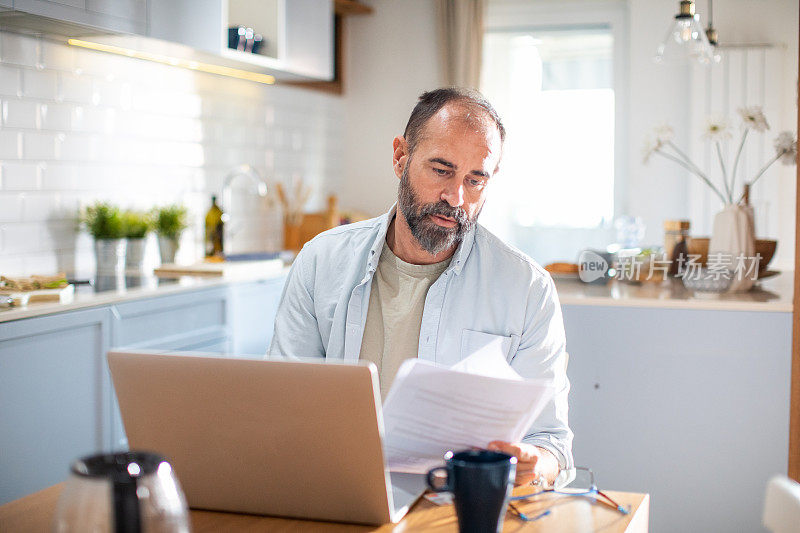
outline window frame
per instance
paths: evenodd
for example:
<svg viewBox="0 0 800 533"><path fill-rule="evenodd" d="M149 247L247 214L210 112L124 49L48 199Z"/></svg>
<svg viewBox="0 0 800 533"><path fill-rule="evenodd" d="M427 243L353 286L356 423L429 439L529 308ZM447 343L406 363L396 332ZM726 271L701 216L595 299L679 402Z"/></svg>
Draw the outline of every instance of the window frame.
<svg viewBox="0 0 800 533"><path fill-rule="evenodd" d="M609 29L614 40L613 59L613 74L615 114L614 147L614 178L613 193L614 203L613 214L614 218L629 212L629 167L628 163L629 149L628 121L629 83L629 38L627 5L624 0L601 0L597 1L575 0L538 0L534 2L527 0L489 0L484 29L484 33L519 32L587 27L605 27Z"/></svg>

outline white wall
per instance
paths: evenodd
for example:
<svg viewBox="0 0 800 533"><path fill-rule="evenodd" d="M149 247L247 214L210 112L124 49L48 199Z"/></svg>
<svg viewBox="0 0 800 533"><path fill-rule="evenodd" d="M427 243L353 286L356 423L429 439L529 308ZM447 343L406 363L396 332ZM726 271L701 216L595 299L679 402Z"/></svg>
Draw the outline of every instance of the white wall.
<svg viewBox="0 0 800 533"><path fill-rule="evenodd" d="M402 2L373 0L374 15L348 18L348 80L345 99L345 165L342 193L343 205L378 215L395 198L396 183L391 170L391 139L403 129L418 93L441 84L433 0L409 0ZM647 226L646 242L653 243L663 242L663 220L690 217L689 178L670 162L654 160L647 166L642 164L641 149L644 139L658 123L669 121L676 130L677 141L685 145L698 140L689 138L690 118L687 102L690 92L688 72L656 65L652 60L656 48L678 8L678 0L628 0L629 30L629 106L626 184L620 208L621 212L643 217ZM784 95L782 116L769 117L773 126L770 136L782 129L796 129L795 88L797 84L798 4L793 0L727 0L715 4L715 22L723 43L771 42L785 47ZM781 169L776 176L765 176L764 180L779 178L782 187L769 202L770 208L778 210L776 227L771 237L780 241L774 267L793 268L794 182L792 169ZM570 1L578 9L584 9L609 0L560 0L560 5ZM695 226L706 231L714 212L708 212L706 220L692 220ZM696 6L702 18L707 9L706 1L700 0ZM489 0L496 5L520 0Z"/></svg>
<svg viewBox="0 0 800 533"><path fill-rule="evenodd" d="M327 190L336 190L341 171L342 103L340 98L306 90L264 85L81 49L0 31L0 274L11 275L64 271L86 275L94 271L90 237L77 233L75 221L79 206L102 198L126 207L145 209L170 202L184 202L191 211L192 226L184 236L181 257L188 262L202 256L202 222L211 194L220 192L223 176L234 164L249 163L271 182L302 178L316 188L308 208L322 207ZM246 218L253 230L243 230L234 236L242 251L281 247L280 214L261 203L247 202L242 193L238 206L227 210L237 226Z"/></svg>
<svg viewBox="0 0 800 533"><path fill-rule="evenodd" d="M344 104L345 127L344 152L344 179L341 194L343 207L358 209L372 215L376 215L386 211L395 200L398 181L392 170L392 139L402 134L411 111L420 93L441 86L442 80L435 37L437 33L432 0L373 0L368 2L375 10L373 15L347 18L346 38L348 45L346 66L347 70Z"/></svg>

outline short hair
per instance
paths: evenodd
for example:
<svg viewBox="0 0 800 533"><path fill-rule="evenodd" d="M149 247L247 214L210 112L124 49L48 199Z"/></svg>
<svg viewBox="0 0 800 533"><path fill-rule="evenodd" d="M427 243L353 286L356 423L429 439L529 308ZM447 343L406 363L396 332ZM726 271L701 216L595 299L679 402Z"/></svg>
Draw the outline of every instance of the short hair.
<svg viewBox="0 0 800 533"><path fill-rule="evenodd" d="M456 103L475 108L479 111L485 112L497 128L500 134L501 142L505 140L505 129L496 110L480 92L472 89L457 87L445 87L422 93L419 97L418 101L411 114L404 132L404 137L408 145L409 155L412 154L421 137L425 124L440 110L449 103Z"/></svg>

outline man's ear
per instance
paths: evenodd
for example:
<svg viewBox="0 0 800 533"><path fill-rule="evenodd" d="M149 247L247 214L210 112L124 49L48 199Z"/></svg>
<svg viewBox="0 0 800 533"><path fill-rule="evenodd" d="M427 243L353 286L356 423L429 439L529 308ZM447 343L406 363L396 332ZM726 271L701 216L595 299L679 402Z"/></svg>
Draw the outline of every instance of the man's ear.
<svg viewBox="0 0 800 533"><path fill-rule="evenodd" d="M396 136L393 141L393 168L398 180L402 177L403 172L408 160L408 144L403 136Z"/></svg>

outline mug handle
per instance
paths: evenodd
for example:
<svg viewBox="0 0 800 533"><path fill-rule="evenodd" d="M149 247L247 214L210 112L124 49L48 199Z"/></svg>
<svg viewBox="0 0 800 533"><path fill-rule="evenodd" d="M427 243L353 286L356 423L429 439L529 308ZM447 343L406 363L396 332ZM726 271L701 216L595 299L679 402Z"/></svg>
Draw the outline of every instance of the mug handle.
<svg viewBox="0 0 800 533"><path fill-rule="evenodd" d="M450 480L447 474L447 467L437 467L428 471L426 479L428 487L435 492L452 492L452 488L450 485ZM443 471L445 474L445 482L442 486L437 486L434 482L435 474L440 471Z"/></svg>

